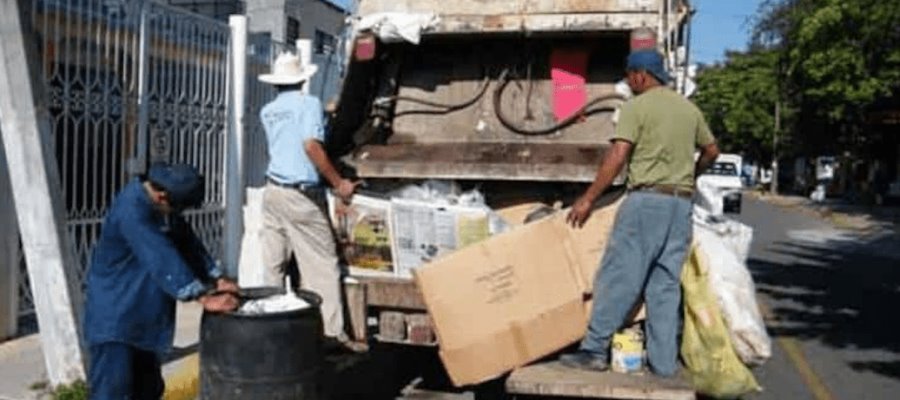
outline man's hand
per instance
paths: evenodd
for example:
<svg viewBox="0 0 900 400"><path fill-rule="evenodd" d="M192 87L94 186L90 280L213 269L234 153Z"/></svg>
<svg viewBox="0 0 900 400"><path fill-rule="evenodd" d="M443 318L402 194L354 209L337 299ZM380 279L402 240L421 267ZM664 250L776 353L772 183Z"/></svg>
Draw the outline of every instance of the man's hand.
<svg viewBox="0 0 900 400"><path fill-rule="evenodd" d="M589 217L593 210L594 199L587 195L583 195L576 200L567 216L567 221L572 227L581 228Z"/></svg>
<svg viewBox="0 0 900 400"><path fill-rule="evenodd" d="M340 183L336 188L338 196L346 203L349 203L356 189L362 182L361 180L354 182L347 179L341 179Z"/></svg>
<svg viewBox="0 0 900 400"><path fill-rule="evenodd" d="M233 293L236 294L239 292L239 287L235 281L231 279L222 277L224 278L219 278L216 282L216 291L219 292Z"/></svg>
<svg viewBox="0 0 900 400"><path fill-rule="evenodd" d="M236 296L230 293L220 293L201 296L198 300L202 305L205 311L214 312L227 312L234 311L239 306L239 302Z"/></svg>

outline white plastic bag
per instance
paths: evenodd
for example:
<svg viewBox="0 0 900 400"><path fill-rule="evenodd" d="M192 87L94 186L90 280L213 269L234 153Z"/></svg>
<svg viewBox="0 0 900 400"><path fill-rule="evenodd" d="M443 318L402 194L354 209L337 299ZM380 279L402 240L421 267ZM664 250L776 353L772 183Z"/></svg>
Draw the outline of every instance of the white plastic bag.
<svg viewBox="0 0 900 400"><path fill-rule="evenodd" d="M755 286L746 264L752 238L752 228L734 220L717 216L711 216L702 210L695 208L694 235L699 251L703 252L709 261L709 283L716 296L728 328L735 351L744 363L751 366L763 364L771 355L771 340L766 330L756 299Z"/></svg>

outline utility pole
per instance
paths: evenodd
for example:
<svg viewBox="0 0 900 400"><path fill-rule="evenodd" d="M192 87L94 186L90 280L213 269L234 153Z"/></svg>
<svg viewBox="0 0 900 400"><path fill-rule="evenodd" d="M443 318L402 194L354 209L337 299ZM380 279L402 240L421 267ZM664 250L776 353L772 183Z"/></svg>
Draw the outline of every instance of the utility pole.
<svg viewBox="0 0 900 400"><path fill-rule="evenodd" d="M83 358L80 346L79 318L81 301L74 269L76 265L74 253L65 228L65 209L56 157L54 150L50 120L35 33L31 26L31 0L2 0L0 4L0 94L0 132L8 165L14 203L40 330L40 340L49 379L54 386L84 378Z"/></svg>
<svg viewBox="0 0 900 400"><path fill-rule="evenodd" d="M780 100L776 99L775 105L774 118L773 144L772 167L771 194L776 195L778 194L778 144L780 128Z"/></svg>

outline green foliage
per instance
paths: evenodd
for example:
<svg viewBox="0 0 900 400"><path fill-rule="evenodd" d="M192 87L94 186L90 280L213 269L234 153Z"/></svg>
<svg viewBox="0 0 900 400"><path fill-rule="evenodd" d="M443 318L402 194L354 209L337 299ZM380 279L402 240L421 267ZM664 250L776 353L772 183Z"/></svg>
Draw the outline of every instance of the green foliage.
<svg viewBox="0 0 900 400"><path fill-rule="evenodd" d="M82 381L77 381L69 385L61 385L56 387L52 393L52 400L88 400L88 392L87 385Z"/></svg>
<svg viewBox="0 0 900 400"><path fill-rule="evenodd" d="M754 24L754 38L749 52L729 55L726 64L705 70L698 78L700 102L709 119L711 111L734 113L711 123L722 134L734 136L733 144L741 145L759 142L764 148L767 143L759 141L762 130L756 126L771 126L771 101L778 97L783 105L783 131L792 132L795 143L805 147L806 152L852 150L865 140L866 115L878 101L900 93L900 30L896 27L900 19L900 1L866 0L767 0L760 8ZM771 70L771 79L766 79L754 71ZM736 93L727 93L728 86Z"/></svg>
<svg viewBox="0 0 900 400"><path fill-rule="evenodd" d="M704 113L712 129L724 150L730 152L742 152L760 158L769 157L771 149L774 127L774 111L777 94L776 70L778 58L777 52L769 50L756 50L745 53L728 53L726 63L704 68L699 75L697 80L698 88L694 100Z"/></svg>

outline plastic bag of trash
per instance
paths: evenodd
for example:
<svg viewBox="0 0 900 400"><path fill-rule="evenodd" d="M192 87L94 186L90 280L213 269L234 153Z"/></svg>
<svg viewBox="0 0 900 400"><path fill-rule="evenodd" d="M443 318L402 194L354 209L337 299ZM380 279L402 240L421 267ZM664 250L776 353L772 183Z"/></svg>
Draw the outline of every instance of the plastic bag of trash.
<svg viewBox="0 0 900 400"><path fill-rule="evenodd" d="M304 309L310 307L310 304L292 292L258 299L249 300L242 304L238 311L240 314L255 315L294 311Z"/></svg>
<svg viewBox="0 0 900 400"><path fill-rule="evenodd" d="M734 350L717 302L709 284L709 270L706 258L698 250L697 246L692 246L691 254L684 266L682 277L684 320L681 354L688 372L688 378L695 389L700 393L718 398L736 398L761 389L751 372L740 360Z"/></svg>
<svg viewBox="0 0 900 400"><path fill-rule="evenodd" d="M441 205L453 205L480 209L487 212L489 224L489 231L492 236L510 230L510 225L498 214L487 205L484 195L477 189L463 192L456 182L439 180L427 180L419 184L410 184L389 193L389 198L395 198L435 203Z"/></svg>
<svg viewBox="0 0 900 400"><path fill-rule="evenodd" d="M419 184L410 184L388 193L388 197L395 198L428 202L432 202L443 205L452 205L457 203L461 190L456 182L437 180L427 180Z"/></svg>
<svg viewBox="0 0 900 400"><path fill-rule="evenodd" d="M705 220L694 220L694 237L698 250L709 260L714 260L709 265L709 285L716 297L736 353L745 364L752 366L761 365L771 357L771 340L768 334L757 303L755 286L751 275L746 266L746 261L752 239L752 228L733 220L725 218L712 218Z"/></svg>

